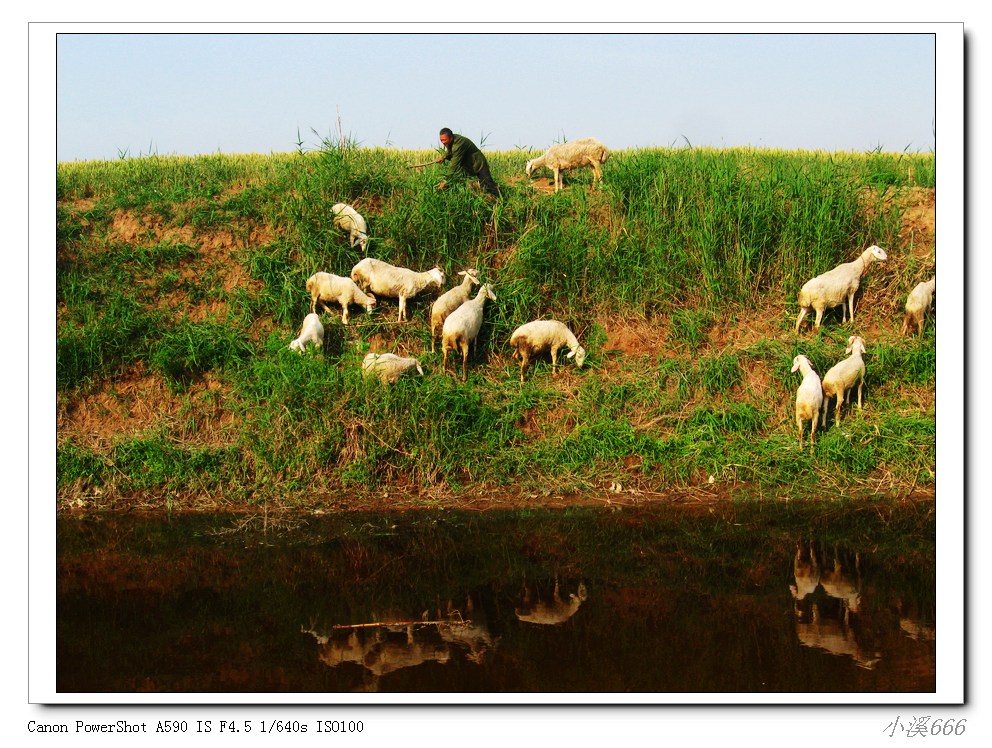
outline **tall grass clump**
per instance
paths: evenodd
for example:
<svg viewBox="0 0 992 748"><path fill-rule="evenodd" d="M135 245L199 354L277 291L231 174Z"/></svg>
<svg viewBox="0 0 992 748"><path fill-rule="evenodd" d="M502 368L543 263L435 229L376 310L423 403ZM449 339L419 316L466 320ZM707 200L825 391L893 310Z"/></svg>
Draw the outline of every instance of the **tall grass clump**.
<svg viewBox="0 0 992 748"><path fill-rule="evenodd" d="M234 368L254 351L252 346L237 328L222 321L195 322L184 318L168 326L159 334L147 357L151 368L161 373L169 384L179 389L184 388L208 371L215 369Z"/></svg>

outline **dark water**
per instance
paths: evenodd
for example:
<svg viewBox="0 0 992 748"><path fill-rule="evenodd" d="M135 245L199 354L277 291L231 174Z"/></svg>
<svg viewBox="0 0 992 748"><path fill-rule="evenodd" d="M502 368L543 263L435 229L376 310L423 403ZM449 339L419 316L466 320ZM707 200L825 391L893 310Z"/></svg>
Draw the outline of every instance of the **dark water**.
<svg viewBox="0 0 992 748"><path fill-rule="evenodd" d="M59 692L309 693L353 691L523 693L559 692L676 693L934 692L936 688L934 520L932 506L852 507L825 505L462 513L443 512L264 519L260 516L65 516L58 520L56 687Z"/></svg>

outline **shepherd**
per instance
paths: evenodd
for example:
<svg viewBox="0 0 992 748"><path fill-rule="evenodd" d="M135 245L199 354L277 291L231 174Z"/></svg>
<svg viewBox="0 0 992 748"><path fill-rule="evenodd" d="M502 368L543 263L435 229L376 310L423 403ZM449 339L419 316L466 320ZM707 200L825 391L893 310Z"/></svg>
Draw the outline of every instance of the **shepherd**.
<svg viewBox="0 0 992 748"><path fill-rule="evenodd" d="M418 165L422 166L450 161L448 177L437 185L437 189L444 190L449 182L473 177L477 177L484 190L490 195L497 198L501 197L500 191L491 174L488 163L484 155L472 141L463 135L456 134L448 127L440 129L439 139L446 152L436 161Z"/></svg>

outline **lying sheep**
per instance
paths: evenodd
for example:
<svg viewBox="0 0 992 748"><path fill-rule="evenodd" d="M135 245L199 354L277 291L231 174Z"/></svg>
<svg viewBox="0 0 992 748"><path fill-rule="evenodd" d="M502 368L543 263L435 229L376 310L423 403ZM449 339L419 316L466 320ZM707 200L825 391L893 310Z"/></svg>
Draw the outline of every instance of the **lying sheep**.
<svg viewBox="0 0 992 748"><path fill-rule="evenodd" d="M342 322L347 325L349 321L349 304L364 306L367 313L371 311L377 303L374 295L364 293L352 279L323 272L317 272L306 281L306 289L311 297L311 312L316 312L318 301L326 307L331 303L338 303L342 308Z"/></svg>
<svg viewBox="0 0 992 748"><path fill-rule="evenodd" d="M865 367L862 354L866 349L864 341L860 336L855 335L849 337L845 353L851 354L848 358L841 361L831 368L822 379L823 400L822 405L822 422L825 426L828 406L830 399L836 396L836 426L840 425L842 403L846 401L846 395L853 391L853 387L857 383L858 401L858 408L862 410L862 390L865 374Z"/></svg>
<svg viewBox="0 0 992 748"><path fill-rule="evenodd" d="M315 313L309 313L304 319L299 336L289 344L289 348L297 351L302 354L309 343L314 343L319 349L323 349L324 333L324 329L320 321L319 315Z"/></svg>
<svg viewBox="0 0 992 748"><path fill-rule="evenodd" d="M546 167L554 172L555 192L563 189L563 171L590 165L594 170L593 185L602 181L601 165L607 161L609 152L605 145L595 138L582 138L551 146L544 154L527 162L526 173L529 178L537 168Z"/></svg>
<svg viewBox="0 0 992 748"><path fill-rule="evenodd" d="M385 384L393 384L404 374L416 372L423 377L424 372L418 360L411 357L401 357L391 353L369 353L364 358L361 366L364 376L375 374Z"/></svg>
<svg viewBox="0 0 992 748"><path fill-rule="evenodd" d="M405 268L397 267L383 261L372 258L364 258L351 270L351 278L364 290L378 295L399 299L399 311L398 322L406 321L406 300L413 297L426 290L438 290L443 287L447 276L437 267L425 272L416 272Z"/></svg>
<svg viewBox="0 0 992 748"><path fill-rule="evenodd" d="M578 368L583 365L586 352L570 329L561 322L554 320L539 320L527 323L517 328L511 336L509 343L514 350L513 357L520 357L520 379L523 384L526 369L531 357L549 350L552 361L552 375L557 376L556 369L558 352L564 347L571 349L566 358L574 358Z"/></svg>
<svg viewBox="0 0 992 748"><path fill-rule="evenodd" d="M815 435L823 399L823 392L820 380L807 357L803 355L798 355L793 359L792 373L801 370L803 379L797 392L796 403L796 420L799 432L800 450L803 443L803 420L811 420L810 452L812 454L815 443Z"/></svg>
<svg viewBox="0 0 992 748"><path fill-rule="evenodd" d="M331 207L331 211L334 216L333 225L340 230L349 234L350 246L354 247L357 242L364 252L367 252L368 234L367 224L363 216L356 211L353 207L344 203L337 203Z"/></svg>
<svg viewBox="0 0 992 748"><path fill-rule="evenodd" d="M886 251L876 245L872 245L862 253L858 259L841 265L806 282L798 295L800 310L796 325L796 333L799 333L801 323L811 308L816 310L815 328L818 332L824 310L840 305L844 316L842 321L847 321L848 306L850 311L850 321L854 322L854 298L860 284L861 277L868 265L875 261L885 261L888 257Z"/></svg>
<svg viewBox="0 0 992 748"><path fill-rule="evenodd" d="M935 289L935 277L928 281L918 284L908 296L905 308L905 315L901 333L905 334L911 325L917 329L918 333L922 337L925 318L932 306Z"/></svg>
<svg viewBox="0 0 992 748"><path fill-rule="evenodd" d="M496 300L491 285L487 283L481 287L476 297L465 302L449 315L443 324L442 333L443 367L447 372L447 364L448 352L460 349L462 353L463 363L463 370L462 381L467 381L467 362L469 347L474 345L482 324L483 310L486 299Z"/></svg>
<svg viewBox="0 0 992 748"><path fill-rule="evenodd" d="M471 268L464 271L459 271L458 275L464 276L462 282L447 291L435 300L432 306L430 317L431 352L435 352L435 339L439 337L445 320L450 313L456 309L468 299L473 285L480 283L475 269Z"/></svg>

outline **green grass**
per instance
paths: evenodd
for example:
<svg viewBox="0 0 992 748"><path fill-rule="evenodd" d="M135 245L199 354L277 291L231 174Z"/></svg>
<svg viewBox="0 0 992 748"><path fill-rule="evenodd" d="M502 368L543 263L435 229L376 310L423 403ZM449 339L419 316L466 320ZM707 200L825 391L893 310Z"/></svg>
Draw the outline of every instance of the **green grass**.
<svg viewBox="0 0 992 748"><path fill-rule="evenodd" d="M898 487L933 485L935 466L934 389L937 362L932 323L921 340L897 335L902 316L891 314L881 339L869 340L866 408L822 429L814 455L798 450L792 406L799 377L790 371L794 355L805 354L821 374L842 358L850 328L830 315L819 335L795 336L787 316L767 322L763 339L737 344L726 331L751 326L754 312L793 299L802 282L877 242L894 258L865 282L865 293L897 298L933 266L903 242L898 195L934 184L934 154L838 154L740 149L641 149L611 153L602 188L591 189L591 174L575 173L561 193L536 192L523 173L528 151L489 154L505 199L494 203L469 184L435 191L441 168L406 169L433 154L326 144L316 151L265 156L143 157L57 166L57 399L66 413L89 394L113 391L140 366L188 404L187 422L172 414L129 428L108 447L71 431L59 435L59 491L68 492L80 479L119 493L151 495L193 488L251 503L271 496L294 502L338 491L509 486L563 492L618 482L657 489L693 485L710 475L771 493L859 487L881 475ZM495 287L465 385L441 371L441 353L429 354L429 298L410 301L411 324L396 325L394 300L383 299L373 314L357 313L346 328L335 313L324 314L325 350L300 356L286 348L310 307L304 280L318 269L346 275L361 256L332 225L329 206L341 201L356 205L371 223L370 255L422 271L437 264L450 276L472 265ZM565 360L562 377L552 379L548 360L538 360L522 386L506 343L516 325L547 316L567 322L589 351L585 369ZM388 387L360 376L359 361L368 350L394 350L419 356L428 376ZM655 329L658 349L646 356L605 351L610 332L630 322ZM212 407L230 418L223 429L205 427L194 418L210 382L222 392ZM122 233L118 224L129 217L139 234ZM221 254L200 240L223 236Z"/></svg>

